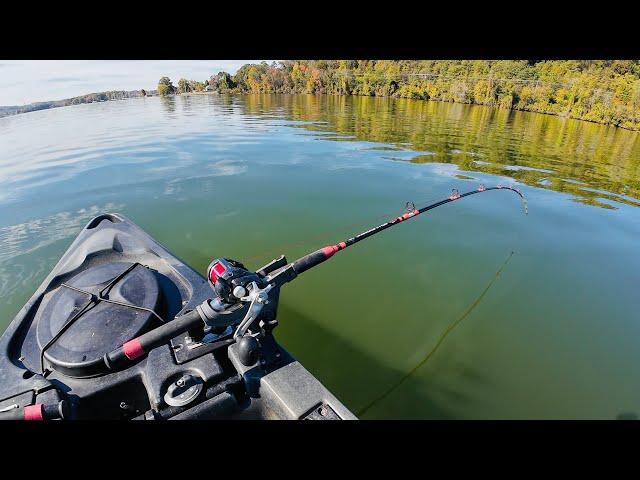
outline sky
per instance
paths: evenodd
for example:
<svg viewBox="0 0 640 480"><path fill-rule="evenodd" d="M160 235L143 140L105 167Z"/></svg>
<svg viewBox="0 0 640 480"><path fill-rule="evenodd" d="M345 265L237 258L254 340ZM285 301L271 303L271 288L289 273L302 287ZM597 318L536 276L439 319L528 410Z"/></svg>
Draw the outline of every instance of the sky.
<svg viewBox="0 0 640 480"><path fill-rule="evenodd" d="M106 61L88 60L48 60L16 61L0 60L0 106L19 105L48 100L57 100L90 93L111 90L120 90L155 89L160 76L168 76L176 84L180 77L202 81L221 71L226 71L232 74L243 64L260 62L256 60L112 60Z"/></svg>

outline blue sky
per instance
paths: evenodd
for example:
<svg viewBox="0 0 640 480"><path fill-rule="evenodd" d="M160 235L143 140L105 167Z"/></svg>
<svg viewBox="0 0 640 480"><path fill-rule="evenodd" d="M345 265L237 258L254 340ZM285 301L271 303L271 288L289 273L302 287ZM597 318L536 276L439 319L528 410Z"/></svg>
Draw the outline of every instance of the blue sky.
<svg viewBox="0 0 640 480"><path fill-rule="evenodd" d="M104 61L92 60L86 61L78 60L14 61L0 60L0 105L21 105L39 101L62 99L89 93L110 90L154 89L160 76L169 76L175 84L182 77L190 79L203 80L216 73L223 70L233 74L242 64L260 62L256 60L114 60Z"/></svg>

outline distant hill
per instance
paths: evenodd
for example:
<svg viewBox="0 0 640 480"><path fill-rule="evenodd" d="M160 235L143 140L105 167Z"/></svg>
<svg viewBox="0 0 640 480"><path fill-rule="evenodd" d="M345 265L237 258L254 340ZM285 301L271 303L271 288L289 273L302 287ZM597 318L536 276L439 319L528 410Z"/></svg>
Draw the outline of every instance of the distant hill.
<svg viewBox="0 0 640 480"><path fill-rule="evenodd" d="M0 117L41 110L79 104L99 102L132 98L138 98L146 96L153 96L158 95L156 91L135 90L131 91L119 91L115 90L103 92L92 93L61 100L38 102L20 106L0 106Z"/></svg>

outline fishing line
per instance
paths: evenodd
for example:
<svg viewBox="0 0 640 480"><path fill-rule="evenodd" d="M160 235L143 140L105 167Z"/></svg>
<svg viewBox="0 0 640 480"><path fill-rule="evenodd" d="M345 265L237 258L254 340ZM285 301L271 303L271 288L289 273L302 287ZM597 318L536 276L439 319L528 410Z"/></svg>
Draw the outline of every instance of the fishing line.
<svg viewBox="0 0 640 480"><path fill-rule="evenodd" d="M461 316L449 325L441 335L435 345L422 360L381 395L376 398L364 407L356 416L360 417L365 414L373 406L387 397L403 384L405 381L430 360L449 334L477 307L493 285L498 279L515 252L512 250L483 291Z"/></svg>

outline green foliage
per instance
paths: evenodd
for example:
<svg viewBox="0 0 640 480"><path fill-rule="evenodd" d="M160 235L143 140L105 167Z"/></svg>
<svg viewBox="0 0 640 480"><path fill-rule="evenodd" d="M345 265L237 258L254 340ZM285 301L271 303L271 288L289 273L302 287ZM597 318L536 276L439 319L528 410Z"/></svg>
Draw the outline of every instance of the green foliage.
<svg viewBox="0 0 640 480"><path fill-rule="evenodd" d="M181 78L178 82L177 93L181 94L193 92L201 92L205 90L205 82L200 82L192 80L188 80Z"/></svg>
<svg viewBox="0 0 640 480"><path fill-rule="evenodd" d="M486 105L504 109L512 109L560 115L566 117L619 126L627 129L640 130L640 60L597 61L585 60L576 61L566 60L541 61L537 60L456 60L450 61L378 60L297 60L243 65L233 77L223 71L208 79L206 90L222 93L265 93L350 95L406 98ZM181 79L177 89L181 93L204 90L205 84ZM168 78L162 78L157 92L162 95L160 84L173 88Z"/></svg>
<svg viewBox="0 0 640 480"><path fill-rule="evenodd" d="M157 89L158 95L163 96L174 94L176 92L176 88L168 77L163 77L159 80Z"/></svg>
<svg viewBox="0 0 640 480"><path fill-rule="evenodd" d="M211 77L208 81L208 85L207 90L216 92L221 93L228 93L234 89L237 86L229 74L225 72L220 72L216 75Z"/></svg>

